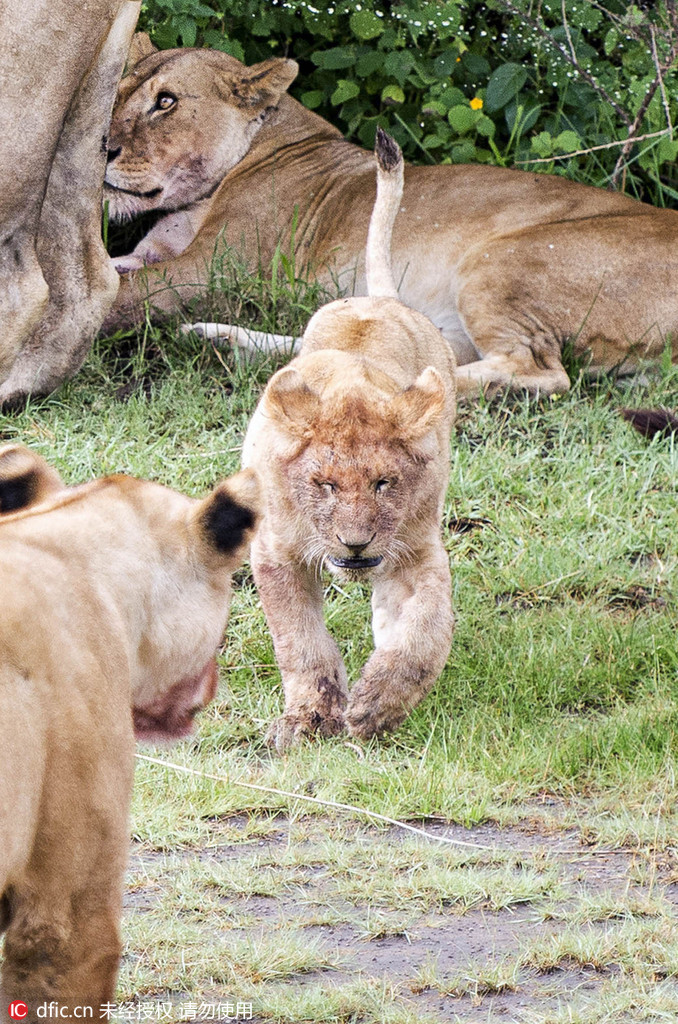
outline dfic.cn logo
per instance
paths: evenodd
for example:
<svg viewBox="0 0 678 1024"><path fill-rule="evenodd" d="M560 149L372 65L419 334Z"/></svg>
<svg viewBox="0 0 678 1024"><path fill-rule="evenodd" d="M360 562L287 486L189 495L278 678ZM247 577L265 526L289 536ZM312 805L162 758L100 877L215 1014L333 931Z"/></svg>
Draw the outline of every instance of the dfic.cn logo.
<svg viewBox="0 0 678 1024"><path fill-rule="evenodd" d="M11 1019L16 1020L22 1020L27 1017L28 1011L27 1003L19 1000L15 1000L8 1006L8 1013Z"/></svg>

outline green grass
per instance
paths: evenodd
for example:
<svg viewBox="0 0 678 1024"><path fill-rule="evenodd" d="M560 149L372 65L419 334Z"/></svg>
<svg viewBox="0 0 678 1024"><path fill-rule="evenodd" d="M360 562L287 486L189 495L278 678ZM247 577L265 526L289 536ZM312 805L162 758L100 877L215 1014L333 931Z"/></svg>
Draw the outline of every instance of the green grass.
<svg viewBox="0 0 678 1024"><path fill-rule="evenodd" d="M238 790L238 779L356 804L396 817L440 816L467 824L524 813L526 804L547 792L568 802L569 821L577 812L578 795L615 805L585 824L589 837L670 843L674 827L678 708L678 650L675 640L677 537L678 449L669 443L648 444L633 434L615 411L620 404L670 402L678 380L675 371L635 392L605 384L536 406L518 400L463 411L455 440L446 514L448 521L488 520L466 533L447 532L458 622L451 656L438 686L394 736L357 750L342 739L306 744L283 759L271 757L261 744L266 725L281 709L279 682L270 640L251 584L245 576L236 593L222 668L223 683L217 703L204 715L198 740L172 753L172 757L228 778L228 785L174 776L155 766L140 766L136 800L139 835L151 841L166 828L167 805L156 796L166 791L185 795L174 828L186 827L203 841L202 818L248 808L287 809L290 801ZM224 397L204 349L179 375L170 372L157 393L137 399L136 431L121 451L124 469L136 452L141 472L157 470L165 481L196 491L237 463L237 444L246 418L240 407L253 401L262 379L238 368L241 399ZM367 592L360 587L328 585L326 617L343 650L351 678L356 678L371 646ZM175 387L180 390L185 428L166 435L158 448L141 434L171 402ZM45 404L40 419L51 419L55 405ZM104 429L115 430L116 406ZM231 423L224 407L231 403L237 407ZM322 813L298 804L296 812Z"/></svg>
<svg viewBox="0 0 678 1024"><path fill-rule="evenodd" d="M678 971L678 935L674 921L638 921L632 920L604 928L593 926L569 925L565 930L554 936L541 937L524 950L521 960L523 966L546 972L574 964L601 972L615 968L623 973L647 980L674 977Z"/></svg>
<svg viewBox="0 0 678 1024"><path fill-rule="evenodd" d="M516 991L519 986L520 965L512 957L505 957L498 961L486 963L480 971L476 964L470 964L468 969L449 977L441 974L435 961L429 960L423 964L416 977L415 990L435 989L442 994L456 997L469 996L476 1001L484 996Z"/></svg>
<svg viewBox="0 0 678 1024"><path fill-rule="evenodd" d="M545 1013L530 1011L524 1018L525 1024L632 1024L660 1024L676 1020L678 1016L678 992L669 984L647 984L615 979L603 984L594 1004L584 1007L564 1006L557 1010Z"/></svg>
<svg viewBox="0 0 678 1024"><path fill-rule="evenodd" d="M498 998L533 972L567 964L611 964L624 979L603 977L595 997L598 1009L532 1010L535 1023L666 1020L676 1007L675 990L656 980L676 973L675 913L660 891L668 857L678 841L678 646L676 642L676 571L678 564L678 443L642 441L617 415L620 405L676 405L678 370L665 367L645 382L581 381L558 401L508 399L462 408L454 440L444 535L451 558L457 627L450 660L436 688L395 735L363 745L336 739L306 743L279 759L263 746L263 734L283 703L270 638L248 571L238 573L217 699L202 715L196 737L157 756L221 777L222 783L138 762L131 826L143 864L132 869L119 1000L160 998L168 993L252 995L259 1021L408 1024L422 1018L409 1001L424 967L390 984L345 964L332 946L318 941L313 929L333 929L353 950L415 939L427 914L499 916L521 906L557 929L559 941L439 974L438 991L457 994L464 1022L492 1021L468 1001ZM56 465L70 483L117 470L148 477L197 495L237 468L244 428L274 363L247 364L169 325L98 341L81 373L55 395L0 418L0 438L26 442ZM455 848L403 838L360 816L240 787L239 782L260 784L417 822L522 826L537 830L530 854ZM637 851L625 881L629 893L580 892L541 846L561 832L569 843L607 844ZM354 680L371 648L368 590L327 582L326 615ZM262 290L239 279L243 310L261 326L296 331L319 295L283 284L272 311ZM262 933L262 906L283 907ZM303 990L281 982L311 972ZM237 312L237 295L229 292L221 305Z"/></svg>

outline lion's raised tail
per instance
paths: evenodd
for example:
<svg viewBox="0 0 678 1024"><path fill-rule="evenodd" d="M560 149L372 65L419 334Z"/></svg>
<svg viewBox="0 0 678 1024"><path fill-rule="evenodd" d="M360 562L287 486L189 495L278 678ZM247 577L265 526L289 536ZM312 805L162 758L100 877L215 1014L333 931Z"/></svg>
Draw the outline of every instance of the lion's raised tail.
<svg viewBox="0 0 678 1024"><path fill-rule="evenodd" d="M378 126L375 145L375 153L377 160L377 194L369 225L366 253L367 294L372 297L380 296L397 298L397 290L391 267L391 241L393 225L400 206L403 190L403 157L399 146L391 136Z"/></svg>
<svg viewBox="0 0 678 1024"><path fill-rule="evenodd" d="M658 435L667 437L673 434L678 434L678 417L665 409L622 409L621 414L639 433L648 438Z"/></svg>

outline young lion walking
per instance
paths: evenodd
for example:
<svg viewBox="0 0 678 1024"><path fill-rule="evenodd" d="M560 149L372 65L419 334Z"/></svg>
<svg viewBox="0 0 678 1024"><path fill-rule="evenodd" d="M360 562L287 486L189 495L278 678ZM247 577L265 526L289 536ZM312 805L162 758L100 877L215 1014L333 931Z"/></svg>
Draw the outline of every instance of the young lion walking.
<svg viewBox="0 0 678 1024"><path fill-rule="evenodd" d="M272 377L249 425L242 462L258 471L265 488L265 517L252 548L253 573L272 635L285 693L285 713L270 728L267 739L281 751L306 734L333 735L345 728L362 739L397 727L434 684L448 657L454 625L448 557L440 536L441 513L449 471L449 439L455 413L455 361L449 345L428 318L399 302L390 266L390 236L402 196L403 160L396 143L381 130L377 140L377 197L370 223L367 246L368 297L340 299L323 307L310 319L298 357ZM350 693L340 652L323 623L321 569L348 580L371 580L375 649Z"/></svg>

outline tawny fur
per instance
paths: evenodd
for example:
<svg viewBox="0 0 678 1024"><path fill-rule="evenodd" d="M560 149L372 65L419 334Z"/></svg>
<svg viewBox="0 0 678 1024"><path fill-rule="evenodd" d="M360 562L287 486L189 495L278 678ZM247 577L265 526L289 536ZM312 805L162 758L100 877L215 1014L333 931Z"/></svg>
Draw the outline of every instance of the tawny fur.
<svg viewBox="0 0 678 1024"><path fill-rule="evenodd" d="M101 239L102 182L106 164L106 138L113 105L140 8L140 0L92 0L75 4L68 0L4 4L0 40L0 93L2 104L2 131L0 135L0 222L3 228L0 249L0 407L22 403L29 394L46 394L78 370L115 297L119 281Z"/></svg>
<svg viewBox="0 0 678 1024"><path fill-rule="evenodd" d="M590 357L590 370L633 370L642 359L659 359L669 338L678 357L678 252L678 212L639 203L624 195L576 184L561 177L480 165L405 167L403 199L393 234L393 268L400 299L429 317L452 346L459 365L458 393L471 395L506 387L545 393L565 392L570 384L560 356L564 345L572 344L575 356ZM108 195L113 213L124 215L155 209L166 212L130 255L118 261L123 274L119 296L107 324L109 329L143 316L147 297L159 312L175 310L205 291L213 254L227 244L241 251L253 270L269 264L278 243L287 253L294 230L296 267L334 288L337 282L347 293L366 295L365 254L367 227L375 197L373 155L344 140L336 129L290 97L286 90L297 69L292 61L279 58L248 69L229 55L203 50L148 53L122 82L112 124ZM162 91L169 91L178 102L164 112L154 108Z"/></svg>
<svg viewBox="0 0 678 1024"><path fill-rule="evenodd" d="M0 515L0 587L3 606L0 634L0 925L6 931L0 988L0 1020L13 999L28 1004L27 1021L36 1022L40 1005L57 1001L62 1016L87 1005L93 1020L105 1015L104 1005L113 1001L120 950L119 923L128 838L128 810L133 771L134 734L153 739L170 739L190 733L195 714L214 694L217 678L214 656L225 627L230 600L230 573L243 558L257 514L258 491L254 475L248 472L223 483L201 502L157 485L119 475L66 490L40 458L15 446L0 452L0 495L9 493L14 479L14 511Z"/></svg>
<svg viewBox="0 0 678 1024"><path fill-rule="evenodd" d="M380 169L378 194L370 234L370 283L384 295L340 300L326 305L313 316L304 335L301 354L271 379L248 428L242 464L256 468L265 487L265 518L252 547L252 568L274 642L285 693L285 714L269 729L268 740L282 750L307 734L332 735L347 727L352 735L365 738L397 727L434 684L448 657L453 629L449 560L441 539L441 511L448 478L450 433L455 411L454 360L449 346L428 319L397 301L387 259L390 228L401 197L400 164L390 170ZM323 568L345 578L371 581L375 649L349 695L344 662L323 621Z"/></svg>

